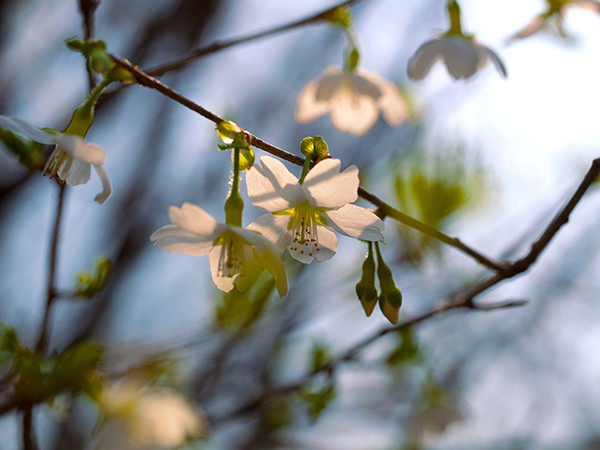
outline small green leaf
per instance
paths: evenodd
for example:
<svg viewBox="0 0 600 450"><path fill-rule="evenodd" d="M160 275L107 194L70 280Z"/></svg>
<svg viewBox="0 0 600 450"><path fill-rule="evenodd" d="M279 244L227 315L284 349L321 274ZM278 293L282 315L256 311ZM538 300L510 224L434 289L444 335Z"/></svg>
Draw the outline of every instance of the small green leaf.
<svg viewBox="0 0 600 450"><path fill-rule="evenodd" d="M419 347L415 341L413 332L411 328L405 328L398 333L401 340L399 345L387 356L386 363L391 366L400 366L417 361L420 359Z"/></svg>
<svg viewBox="0 0 600 450"><path fill-rule="evenodd" d="M31 170L40 170L44 167L43 149L43 145L32 141L25 141L10 131L0 128L0 141L10 153L17 157L19 163Z"/></svg>
<svg viewBox="0 0 600 450"><path fill-rule="evenodd" d="M321 388L313 389L306 387L299 391L298 396L301 401L307 406L307 412L312 422L316 421L331 402L336 396L334 385L329 383Z"/></svg>
<svg viewBox="0 0 600 450"><path fill-rule="evenodd" d="M329 345L322 341L318 340L313 343L311 351L311 368L313 372L317 372L326 366L331 362L331 351Z"/></svg>
<svg viewBox="0 0 600 450"><path fill-rule="evenodd" d="M92 298L104 289L112 272L112 262L107 258L99 258L96 263L95 274L85 270L81 271L77 274L77 283L74 290L77 296L85 298Z"/></svg>

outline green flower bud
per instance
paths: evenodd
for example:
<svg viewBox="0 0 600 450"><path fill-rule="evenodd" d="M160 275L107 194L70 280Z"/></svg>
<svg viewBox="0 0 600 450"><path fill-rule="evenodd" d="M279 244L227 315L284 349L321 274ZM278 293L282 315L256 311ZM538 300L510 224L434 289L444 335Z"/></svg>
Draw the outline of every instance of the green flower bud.
<svg viewBox="0 0 600 450"><path fill-rule="evenodd" d="M103 74L109 70L114 64L114 63L106 51L107 50L97 47L95 47L90 53L89 57L89 61L90 65L94 71L100 74Z"/></svg>
<svg viewBox="0 0 600 450"><path fill-rule="evenodd" d="M369 248L367 257L362 266L362 277L360 281L356 286L356 292L361 303L368 318L372 314L378 297L377 290L375 286L375 262L372 247L372 243L369 242Z"/></svg>
<svg viewBox="0 0 600 450"><path fill-rule="evenodd" d="M232 143L237 135L244 132L238 125L231 121L227 120L221 122L217 125L216 130L223 142L228 145Z"/></svg>
<svg viewBox="0 0 600 450"><path fill-rule="evenodd" d="M379 279L381 293L379 297L379 303L381 311L392 324L397 324L399 317L399 311L402 301L402 295L400 291L396 286L390 269L384 262L380 252L378 243L376 241L375 245L377 256L377 275Z"/></svg>
<svg viewBox="0 0 600 450"><path fill-rule="evenodd" d="M81 38L75 36L66 40L65 41L65 42L68 48L74 51L78 51L83 53L87 46L88 47L90 46L84 42Z"/></svg>
<svg viewBox="0 0 600 450"><path fill-rule="evenodd" d="M323 140L323 138L319 136L315 136L314 139L314 149L317 161L330 157L330 155L328 151L328 147L327 143Z"/></svg>
<svg viewBox="0 0 600 450"><path fill-rule="evenodd" d="M301 142L301 150L302 154L306 156L307 158L312 159L312 155L313 156L315 151L315 147L314 138L310 137L305 137Z"/></svg>
<svg viewBox="0 0 600 450"><path fill-rule="evenodd" d="M126 85L135 84L137 81L133 74L125 68L121 67L115 67L105 76L113 81L117 81L122 83Z"/></svg>
<svg viewBox="0 0 600 450"><path fill-rule="evenodd" d="M250 169L253 165L255 161L255 155L252 148L249 146L246 148L241 148L240 153L239 170L244 171ZM234 157L232 154L232 159Z"/></svg>

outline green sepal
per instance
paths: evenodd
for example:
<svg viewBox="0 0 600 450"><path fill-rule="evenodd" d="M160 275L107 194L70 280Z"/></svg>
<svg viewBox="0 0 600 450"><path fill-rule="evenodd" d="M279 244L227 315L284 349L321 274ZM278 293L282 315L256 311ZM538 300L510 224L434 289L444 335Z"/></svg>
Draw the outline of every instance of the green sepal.
<svg viewBox="0 0 600 450"><path fill-rule="evenodd" d="M325 20L327 20L331 25L338 26L346 30L352 26L352 15L350 9L347 5L343 5L338 7L324 15Z"/></svg>

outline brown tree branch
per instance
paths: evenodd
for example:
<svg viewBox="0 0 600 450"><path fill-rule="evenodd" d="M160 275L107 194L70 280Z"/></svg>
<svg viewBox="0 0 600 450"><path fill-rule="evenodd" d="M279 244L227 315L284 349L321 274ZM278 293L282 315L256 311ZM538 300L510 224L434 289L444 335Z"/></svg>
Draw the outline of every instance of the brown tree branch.
<svg viewBox="0 0 600 450"><path fill-rule="evenodd" d="M451 237L428 225L401 212L361 187L357 194L376 206L386 215L406 225L458 249L472 257L488 268L500 272L505 270L506 266L493 260L461 242L459 239ZM155 78L151 76L138 67L133 65L129 62L111 55L116 64L132 73L138 83L143 86L156 90L164 95L217 124L223 121L224 119L185 97ZM282 159L300 166L304 165L304 158L295 155L277 147L251 134L246 132L252 145Z"/></svg>
<svg viewBox="0 0 600 450"><path fill-rule="evenodd" d="M95 11L99 5L100 0L79 0L79 7L83 18L84 34L85 39L88 40L92 39L94 35L94 15ZM89 88L90 94L96 86L96 81L95 74L89 63L85 65L88 74Z"/></svg>
<svg viewBox="0 0 600 450"><path fill-rule="evenodd" d="M347 0L327 9L298 20L266 30L252 34L222 41L217 41L205 46L195 49L185 56L150 69L146 72L152 76L159 77L169 72L180 70L192 62L204 56L215 53L224 49L244 43L256 40L306 25L313 24L323 20L338 8L344 6L349 6L361 0Z"/></svg>

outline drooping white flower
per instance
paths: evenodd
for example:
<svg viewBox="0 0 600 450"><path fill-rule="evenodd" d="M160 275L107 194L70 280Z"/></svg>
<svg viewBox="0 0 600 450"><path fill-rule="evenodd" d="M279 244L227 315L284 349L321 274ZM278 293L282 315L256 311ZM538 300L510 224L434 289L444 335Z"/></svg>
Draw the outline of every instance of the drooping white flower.
<svg viewBox="0 0 600 450"><path fill-rule="evenodd" d="M496 53L489 48L479 43L470 36L451 34L446 34L423 43L408 62L408 74L411 79L420 80L426 77L435 63L439 60L443 60L451 76L456 80L469 78L487 65L488 59L492 61L502 76L507 77L507 72L505 66Z"/></svg>
<svg viewBox="0 0 600 450"><path fill-rule="evenodd" d="M286 248L294 258L304 263L311 263L314 257L319 263L331 259L336 252L338 241L335 232L354 238L370 241L382 241L384 225L382 220L369 210L351 204L358 199L357 191L359 186L358 169L354 166L349 167L340 173L340 159L324 159L308 172L303 184L279 161L266 155L261 158L262 167L255 164L247 173L246 180L249 198L255 206L270 213L260 217L248 227L259 232L274 243L282 253Z"/></svg>
<svg viewBox="0 0 600 450"><path fill-rule="evenodd" d="M363 135L370 130L377 120L381 111L386 122L393 126L400 126L408 117L408 107L397 86L390 81L359 67L351 71L336 67L330 67L324 71L323 75L310 81L299 95L295 112L295 120L300 123L308 123L329 112L332 125L339 131L357 136Z"/></svg>
<svg viewBox="0 0 600 450"><path fill-rule="evenodd" d="M285 268L277 250L269 240L254 231L217 222L211 215L197 206L186 202L179 208L175 206L169 206L169 217L174 225L167 225L154 232L150 237L156 247L169 252L199 256L208 254L213 281L219 289L225 292L231 291L235 285L239 290L243 291L252 286L264 268L272 274L276 281L276 286L281 297L287 295L287 281Z"/></svg>
<svg viewBox="0 0 600 450"><path fill-rule="evenodd" d="M532 21L519 31L508 38L508 42L529 37L539 32L547 29L553 26L559 34L564 35L563 27L562 25L566 12L573 7L577 7L598 13L600 14L600 2L597 0L547 0L548 6L545 12L536 16Z"/></svg>
<svg viewBox="0 0 600 450"><path fill-rule="evenodd" d="M100 146L87 142L78 136L67 134L53 134L42 130L27 122L20 119L0 115L0 127L39 143L56 145L46 164L43 174L49 173L52 179L55 175L60 181L72 186L88 183L91 175L91 165L95 169L102 183L103 191L96 196L94 200L101 204L110 196L112 189L108 175L103 167L105 152Z"/></svg>
<svg viewBox="0 0 600 450"><path fill-rule="evenodd" d="M189 440L202 438L207 434L208 426L204 417L199 410L195 408L177 391L164 388L147 388L135 383L124 382L104 389L99 400L104 415L93 449L98 450L134 450L163 450L179 448Z"/></svg>

